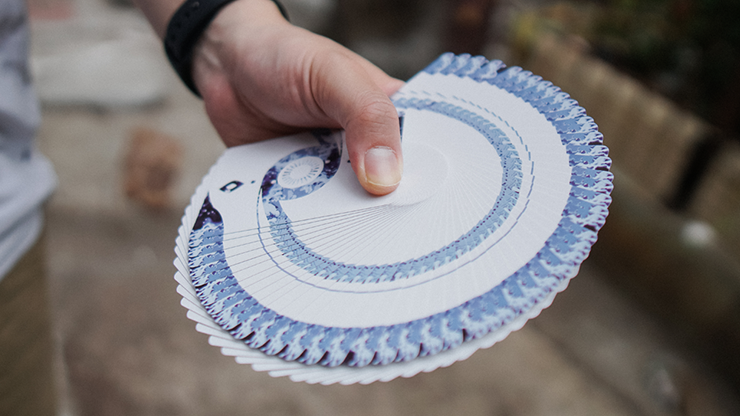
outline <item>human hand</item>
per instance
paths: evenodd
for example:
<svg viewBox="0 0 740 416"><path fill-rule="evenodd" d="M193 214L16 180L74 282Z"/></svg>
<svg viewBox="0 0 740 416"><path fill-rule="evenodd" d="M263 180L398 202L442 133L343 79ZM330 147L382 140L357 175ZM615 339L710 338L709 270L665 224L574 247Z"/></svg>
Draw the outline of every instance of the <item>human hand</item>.
<svg viewBox="0 0 740 416"><path fill-rule="evenodd" d="M207 114L219 135L229 147L293 133L302 129L321 127L344 129L351 164L362 187L372 194L384 195L396 189L401 179L403 167L398 116L395 108L388 97L402 86L404 82L390 77L371 63L333 41L292 25L282 17L274 3L263 0L238 0L223 8L205 31L195 49L193 63L193 79L204 101Z"/></svg>

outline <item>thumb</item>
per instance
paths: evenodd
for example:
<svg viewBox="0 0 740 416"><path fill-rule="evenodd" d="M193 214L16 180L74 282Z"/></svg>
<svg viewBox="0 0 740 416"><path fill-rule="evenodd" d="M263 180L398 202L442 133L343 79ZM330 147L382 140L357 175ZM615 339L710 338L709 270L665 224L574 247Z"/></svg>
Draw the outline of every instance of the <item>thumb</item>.
<svg viewBox="0 0 740 416"><path fill-rule="evenodd" d="M380 77L376 70L371 76L366 70L366 64L350 55L340 53L321 60L321 64L314 66L314 95L318 104L327 115L338 122L345 130L347 147L352 167L362 187L370 193L377 195L385 195L396 189L401 180L403 168L403 162L398 115L394 106L384 91L392 91L394 86L402 83L384 74Z"/></svg>

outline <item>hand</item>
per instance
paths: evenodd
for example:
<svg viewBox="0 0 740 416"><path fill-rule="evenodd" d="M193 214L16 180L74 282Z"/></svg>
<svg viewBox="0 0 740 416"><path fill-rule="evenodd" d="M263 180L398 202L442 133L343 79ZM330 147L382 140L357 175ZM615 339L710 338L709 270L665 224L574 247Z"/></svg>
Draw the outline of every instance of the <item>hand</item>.
<svg viewBox="0 0 740 416"><path fill-rule="evenodd" d="M366 60L333 41L289 24L280 14L274 3L262 0L238 0L222 9L204 33L195 50L193 64L194 81L204 100L207 114L226 145L233 146L288 134L307 128L323 127L344 129L351 164L362 186L372 194L383 195L393 191L401 180L402 164L398 114L388 97L403 85L402 81L392 78Z"/></svg>

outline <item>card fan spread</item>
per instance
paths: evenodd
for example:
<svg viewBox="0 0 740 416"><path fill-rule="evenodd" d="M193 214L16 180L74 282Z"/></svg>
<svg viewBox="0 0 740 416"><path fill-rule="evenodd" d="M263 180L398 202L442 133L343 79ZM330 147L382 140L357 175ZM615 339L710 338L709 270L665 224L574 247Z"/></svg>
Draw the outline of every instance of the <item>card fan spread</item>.
<svg viewBox="0 0 740 416"><path fill-rule="evenodd" d="M404 179L396 191L382 198L369 195L359 185L351 167L341 131L317 131L228 149L205 177L185 213L176 246L178 290L198 330L210 335L210 342L254 369L313 383L363 383L409 376L450 364L500 340L540 313L577 273L606 218L612 184L608 152L592 119L566 93L531 73L477 56L444 54L392 96L401 124L404 161Z"/></svg>

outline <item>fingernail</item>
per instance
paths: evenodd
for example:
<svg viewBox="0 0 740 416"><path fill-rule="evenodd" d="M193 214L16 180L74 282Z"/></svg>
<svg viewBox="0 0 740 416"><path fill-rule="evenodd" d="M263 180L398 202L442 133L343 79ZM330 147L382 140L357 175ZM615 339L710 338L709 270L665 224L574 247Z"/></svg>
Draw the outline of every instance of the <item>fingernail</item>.
<svg viewBox="0 0 740 416"><path fill-rule="evenodd" d="M370 148L365 154L365 170L366 180L373 185L382 186L396 186L401 180L402 174L402 170L396 154L391 148L383 146Z"/></svg>

